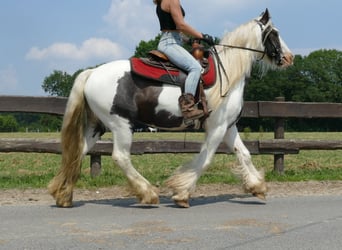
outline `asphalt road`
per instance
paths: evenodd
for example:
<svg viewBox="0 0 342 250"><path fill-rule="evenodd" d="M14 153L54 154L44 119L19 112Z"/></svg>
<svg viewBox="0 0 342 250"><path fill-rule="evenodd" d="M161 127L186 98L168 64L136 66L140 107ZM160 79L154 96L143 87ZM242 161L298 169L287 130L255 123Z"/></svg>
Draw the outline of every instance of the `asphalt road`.
<svg viewBox="0 0 342 250"><path fill-rule="evenodd" d="M135 205L135 199L120 199L77 202L75 208L63 209L48 205L6 206L0 206L0 249L84 249L208 249L313 249L328 250L342 249L342 196L321 196L270 198L266 203L260 202L256 199L251 197L239 198L223 195L216 197L206 197L196 198L191 201L192 208L186 209L177 208L167 199L162 199L159 206L152 207Z"/></svg>

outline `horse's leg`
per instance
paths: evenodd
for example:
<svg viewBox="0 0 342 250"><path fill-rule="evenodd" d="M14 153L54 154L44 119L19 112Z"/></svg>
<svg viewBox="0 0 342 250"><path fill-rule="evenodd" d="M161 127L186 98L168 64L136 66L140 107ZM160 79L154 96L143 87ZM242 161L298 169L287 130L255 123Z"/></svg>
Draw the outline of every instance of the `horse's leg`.
<svg viewBox="0 0 342 250"><path fill-rule="evenodd" d="M226 123L224 123L220 126L215 126L211 129L207 130L206 139L198 155L196 155L192 161L178 168L174 175L169 178L166 182L166 185L172 189L174 194L172 198L175 202L175 203L181 207L189 207L189 203L190 193L195 189L196 183L205 169L209 166L218 146L222 140L224 134L226 130Z"/></svg>
<svg viewBox="0 0 342 250"><path fill-rule="evenodd" d="M244 144L241 139L237 130L236 126L234 125L226 131L226 133L224 137L224 141L231 150L236 154L238 161L238 165L234 169L234 173L238 174L241 178L243 183L244 190L251 193L255 196L261 199L265 200L265 195L267 191L267 187L266 183L264 179L264 175L263 171L259 172L254 166L251 160L251 156L249 151Z"/></svg>
<svg viewBox="0 0 342 250"><path fill-rule="evenodd" d="M87 153L94 145L104 131L98 131L96 128L96 124L89 124L84 128L85 133L83 139L83 151L79 151L80 157L76 155L72 157L69 155L69 151L63 152L62 159L63 157L63 163L61 168L56 176L50 183L48 188L50 193L56 200L56 205L60 207L72 207L73 189L76 182L79 177L81 169L81 164L82 160ZM74 159L78 159L74 162L73 161Z"/></svg>
<svg viewBox="0 0 342 250"><path fill-rule="evenodd" d="M113 136L113 149L112 158L122 170L127 178L132 190L137 197L140 203L145 204L158 204L159 200L158 189L149 183L134 167L131 162L130 156L130 152L132 141L132 134L130 126L127 122L121 122L121 124L112 128Z"/></svg>
<svg viewBox="0 0 342 250"><path fill-rule="evenodd" d="M85 138L85 135L89 129L90 124L94 124L87 114L88 110L84 96L84 87L87 80L92 71L90 70L86 70L80 74L76 79L68 100L67 107L64 115L61 136L62 160L62 165L59 171L49 184L48 188L49 192L56 200L56 205L62 207L68 207L72 206L73 188L79 177L81 169L80 170L82 159L86 150L90 145Z"/></svg>

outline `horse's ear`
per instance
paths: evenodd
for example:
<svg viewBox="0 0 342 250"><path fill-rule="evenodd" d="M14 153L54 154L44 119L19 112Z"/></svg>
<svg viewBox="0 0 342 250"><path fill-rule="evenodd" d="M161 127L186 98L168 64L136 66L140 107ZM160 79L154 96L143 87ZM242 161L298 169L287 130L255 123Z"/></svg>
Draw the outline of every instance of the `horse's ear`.
<svg viewBox="0 0 342 250"><path fill-rule="evenodd" d="M265 11L265 13L264 11L261 15L260 22L265 25L267 24L270 19L270 15L267 7Z"/></svg>

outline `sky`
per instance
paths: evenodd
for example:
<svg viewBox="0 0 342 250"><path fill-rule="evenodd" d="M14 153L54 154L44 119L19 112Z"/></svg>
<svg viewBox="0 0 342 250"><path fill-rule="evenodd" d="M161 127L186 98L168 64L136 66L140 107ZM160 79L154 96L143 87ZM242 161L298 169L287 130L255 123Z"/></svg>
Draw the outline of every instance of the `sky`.
<svg viewBox="0 0 342 250"><path fill-rule="evenodd" d="M45 77L49 76L55 70L63 71L72 74L77 70L120 59L127 59L133 55L136 47L142 39L146 41L155 38L159 31L159 24L155 12L155 6L151 0L0 0L0 95L48 96L41 87ZM310 52L321 49L333 49L342 50L342 33L340 28L342 4L340 0L210 0L181 0L182 5L186 12L185 21L199 31L217 37L221 37L228 32L260 15L267 7L270 11L274 25L278 28L283 39L294 54L308 55Z"/></svg>

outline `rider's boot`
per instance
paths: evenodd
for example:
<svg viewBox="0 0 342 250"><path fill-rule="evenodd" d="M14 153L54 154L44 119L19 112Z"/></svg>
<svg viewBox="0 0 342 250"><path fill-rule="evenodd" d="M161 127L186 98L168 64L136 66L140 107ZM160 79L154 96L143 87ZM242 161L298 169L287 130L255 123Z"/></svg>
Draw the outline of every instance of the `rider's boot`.
<svg viewBox="0 0 342 250"><path fill-rule="evenodd" d="M182 114L185 120L193 120L198 119L204 116L204 114L203 110L198 109L196 105L195 104L195 100L193 95L188 93L187 94L183 94L178 98L180 108L182 112Z"/></svg>

